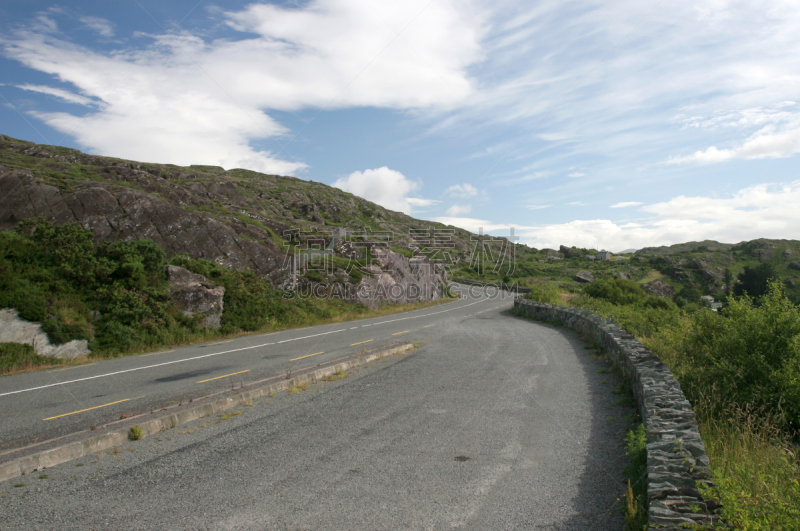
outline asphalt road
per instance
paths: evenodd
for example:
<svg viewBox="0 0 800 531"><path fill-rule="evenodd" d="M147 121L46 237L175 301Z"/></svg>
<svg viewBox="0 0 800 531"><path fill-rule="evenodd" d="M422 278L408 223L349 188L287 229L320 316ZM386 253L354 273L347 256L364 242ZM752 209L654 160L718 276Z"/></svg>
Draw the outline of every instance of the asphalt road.
<svg viewBox="0 0 800 531"><path fill-rule="evenodd" d="M147 412L267 378L293 372L367 349L371 350L400 341L420 341L435 337L439 333L437 329L491 308L509 308L513 299L508 292L456 286L466 299L418 310L381 317L243 337L69 367L2 377L0 383L0 463L9 451L104 424L124 417Z"/></svg>
<svg viewBox="0 0 800 531"><path fill-rule="evenodd" d="M444 313L343 332L311 340L300 352L329 351L336 341L384 340L401 331L421 347L374 363L339 381L319 384L294 395L283 393L244 409L239 415L205 419L143 440L127 442L118 452L101 454L46 470L46 479L32 475L0 484L1 527L12 529L224 529L251 530L504 529L622 529L619 501L624 490L621 471L625 463L623 440L633 409L616 404L619 397L611 392L617 380L572 332L510 315L509 302L464 300L419 312ZM227 360L213 371L191 378L192 382L239 369ZM141 381L144 386L163 376L155 372ZM189 362L176 372L203 370ZM93 385L117 387L98 378ZM261 359L273 350L265 347L257 357ZM128 396L122 390L105 400ZM399 315L374 322L412 316Z"/></svg>

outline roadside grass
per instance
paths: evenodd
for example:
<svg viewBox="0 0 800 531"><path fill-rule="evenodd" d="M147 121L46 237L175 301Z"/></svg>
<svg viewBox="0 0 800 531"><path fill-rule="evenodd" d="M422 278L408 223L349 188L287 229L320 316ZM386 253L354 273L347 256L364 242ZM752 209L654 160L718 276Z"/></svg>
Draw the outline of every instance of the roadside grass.
<svg viewBox="0 0 800 531"><path fill-rule="evenodd" d="M616 304L583 296L577 301L584 308L613 319L642 342L670 368L693 407L709 460L714 486L703 494L722 503L718 529L776 530L797 530L800 512L800 434L797 430L800 399L800 309L787 300L777 282L764 297L757 301L745 298L729 300L729 307L721 314L706 309L648 308L633 304ZM633 481L629 507L638 495ZM637 518L632 518L632 529L640 529Z"/></svg>
<svg viewBox="0 0 800 531"><path fill-rule="evenodd" d="M798 529L800 518L800 460L798 456L799 447L791 442L770 418L746 411L730 411L727 419L705 418L700 422L700 432L712 464L714 487L703 494L719 501L723 507L723 516L738 528L758 531ZM727 529L726 524L720 523L717 529Z"/></svg>
<svg viewBox="0 0 800 531"><path fill-rule="evenodd" d="M32 346L28 344L16 343L0 343L0 374L4 375L30 371L39 368L51 368L57 366L70 364L70 361L41 356L36 354Z"/></svg>

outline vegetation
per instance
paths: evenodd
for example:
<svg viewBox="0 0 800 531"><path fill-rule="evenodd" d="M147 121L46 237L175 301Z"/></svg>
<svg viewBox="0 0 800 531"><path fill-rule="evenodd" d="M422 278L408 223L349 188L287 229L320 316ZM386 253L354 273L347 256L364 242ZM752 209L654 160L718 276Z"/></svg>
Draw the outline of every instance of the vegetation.
<svg viewBox="0 0 800 531"><path fill-rule="evenodd" d="M646 528L647 516L647 472L646 433L644 424L639 424L635 429L629 430L626 436L626 454L630 461L623 472L628 478L623 511L625 518L625 528L629 531L639 531Z"/></svg>
<svg viewBox="0 0 800 531"><path fill-rule="evenodd" d="M308 325L382 314L409 309L407 304L374 311L363 305L332 298L288 298L252 271L235 271L206 260L195 260L181 254L168 260L161 249L149 240L103 242L95 246L91 232L77 224L56 226L39 218L22 221L15 231L0 231L0 308L15 308L23 319L40 322L54 345L77 339L88 339L92 357L108 357L218 338L241 333ZM186 317L175 306L170 296L166 272L166 263L180 266L205 276L226 289L220 330L207 329L199 325L200 316ZM0 372L5 373L63 362L36 355L29 345L0 344Z"/></svg>
<svg viewBox="0 0 800 531"><path fill-rule="evenodd" d="M741 529L794 529L800 516L800 457L797 450L800 439L800 308L787 297L783 283L773 278L766 281L766 288L759 298L750 297L747 289L742 290L743 295L727 297L723 308L716 312L701 304L691 302L690 289L681 292L685 298L681 307L667 300L662 304L652 304L651 297L628 281L602 281L586 287L571 303L614 319L643 342L669 366L694 408L710 460L715 487L708 495L723 501L723 517ZM629 470L633 482L627 500L631 530L639 523L635 516L641 493L637 491L636 474ZM628 437L628 453L635 462L638 435L632 431ZM755 275L745 272L743 284Z"/></svg>
<svg viewBox="0 0 800 531"><path fill-rule="evenodd" d="M60 364L61 360L40 356L36 354L32 346L28 344L10 343L0 343L0 374L6 374L23 370L28 370L34 367Z"/></svg>
<svg viewBox="0 0 800 531"><path fill-rule="evenodd" d="M142 439L143 435L143 430L140 426L136 425L135 425L130 428L129 433L129 438L132 440L138 440Z"/></svg>

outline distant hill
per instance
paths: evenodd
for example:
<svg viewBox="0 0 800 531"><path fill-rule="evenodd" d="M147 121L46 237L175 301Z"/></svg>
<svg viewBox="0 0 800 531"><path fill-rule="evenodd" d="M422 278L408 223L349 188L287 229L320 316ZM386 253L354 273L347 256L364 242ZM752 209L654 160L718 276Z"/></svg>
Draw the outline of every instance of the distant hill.
<svg viewBox="0 0 800 531"><path fill-rule="evenodd" d="M717 251L728 250L733 247L733 244L726 244L711 240L706 240L699 242L691 242L676 244L670 246L650 247L642 248L634 253L638 255L663 255L697 251Z"/></svg>

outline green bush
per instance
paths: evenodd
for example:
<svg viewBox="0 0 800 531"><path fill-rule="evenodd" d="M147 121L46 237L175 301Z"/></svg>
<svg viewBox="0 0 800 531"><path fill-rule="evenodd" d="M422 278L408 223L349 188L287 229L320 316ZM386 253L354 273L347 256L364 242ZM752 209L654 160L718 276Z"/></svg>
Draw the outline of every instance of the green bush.
<svg viewBox="0 0 800 531"><path fill-rule="evenodd" d="M143 436L143 430L140 426L136 425L130 428L129 433L129 438L132 440L140 440Z"/></svg>
<svg viewBox="0 0 800 531"><path fill-rule="evenodd" d="M5 374L21 368L26 368L44 365L56 365L61 363L61 360L40 356L36 354L32 346L28 344L14 343L0 343L0 374Z"/></svg>
<svg viewBox="0 0 800 531"><path fill-rule="evenodd" d="M592 297L605 300L614 304L622 305L625 304L634 304L644 302L649 296L639 284L631 280L616 279L612 280L601 280L594 283L588 284L584 287L584 293Z"/></svg>
<svg viewBox="0 0 800 531"><path fill-rule="evenodd" d="M544 303L555 304L561 304L561 299L558 288L554 285L550 284L542 284L537 283L529 285L531 290L525 297L531 300Z"/></svg>

